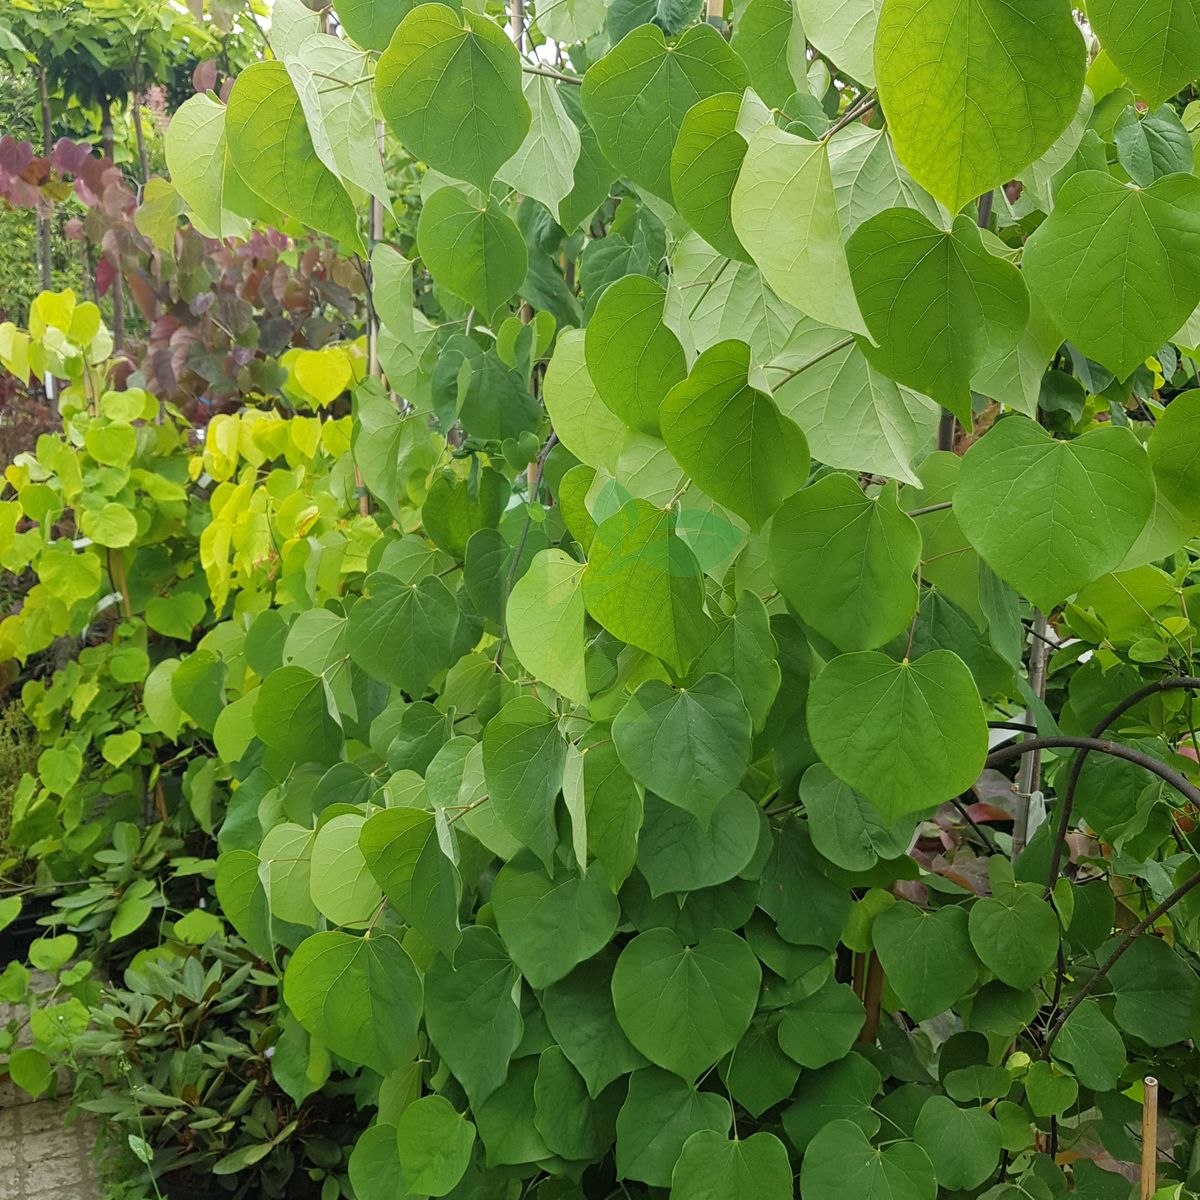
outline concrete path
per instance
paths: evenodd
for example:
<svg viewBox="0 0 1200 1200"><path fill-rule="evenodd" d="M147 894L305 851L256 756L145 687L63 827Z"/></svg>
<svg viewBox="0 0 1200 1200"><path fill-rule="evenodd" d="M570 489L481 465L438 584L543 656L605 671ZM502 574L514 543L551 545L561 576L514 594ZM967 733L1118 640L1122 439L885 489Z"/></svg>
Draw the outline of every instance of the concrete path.
<svg viewBox="0 0 1200 1200"><path fill-rule="evenodd" d="M0 1084L0 1200L99 1200L100 1192L94 1164L90 1156L94 1141L94 1131L86 1117L78 1120L69 1129L63 1124L69 1105L67 1099L42 1099L35 1102L9 1082Z"/></svg>
<svg viewBox="0 0 1200 1200"><path fill-rule="evenodd" d="M0 1081L0 1200L101 1200L98 1178L91 1153L95 1140L95 1128L91 1117L82 1114L68 1129L63 1123L69 1108L69 1084L60 1079L60 1098L34 1099L5 1078ZM14 1013L10 1006L0 1005L0 1025L5 1024Z"/></svg>

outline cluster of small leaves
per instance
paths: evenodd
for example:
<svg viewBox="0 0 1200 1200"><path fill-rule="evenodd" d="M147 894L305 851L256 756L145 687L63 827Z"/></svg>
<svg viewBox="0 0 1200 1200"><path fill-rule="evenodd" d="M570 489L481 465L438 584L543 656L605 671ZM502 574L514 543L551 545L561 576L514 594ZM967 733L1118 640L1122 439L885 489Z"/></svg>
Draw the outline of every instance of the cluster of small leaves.
<svg viewBox="0 0 1200 1200"><path fill-rule="evenodd" d="M205 486L195 587L218 622L193 654L160 656L145 679L145 721L168 737L198 737L230 797L208 816L220 850L214 884L224 917L282 979L282 1001L308 1054L329 1056L376 1116L327 1196L652 1197L692 1200L984 1197L1129 1196L1142 1075L1164 1082L1166 1195L1195 1184L1198 1082L1193 657L1200 391L1187 391L1200 338L1200 202L1188 108L1168 102L1192 82L1200 39L1192 14L1160 0L1091 4L1085 30L1064 1L750 0L711 24L683 5L535 3L517 42L491 15L454 6L341 0L339 36L299 4L277 4L269 59L244 70L228 96L188 100L167 137L174 186L196 229L236 240L260 220L309 225L364 259L385 385L352 344L308 352L293 380L319 406L352 389L353 418L292 418L250 410L212 421L190 476ZM366 236L390 192L375 113L424 171L413 258ZM996 769L1031 745L992 750L1015 718L1046 740L1041 792L1020 796ZM954 418L968 436L963 455L937 434Z"/></svg>
<svg viewBox="0 0 1200 1200"><path fill-rule="evenodd" d="M17 142L6 135L0 139L0 198L12 206L65 216L64 230L96 264L88 286L99 305L107 304L118 276L134 305L139 327L128 337L113 378L121 386L127 378L196 420L240 406L244 398L271 399L285 408L312 408L317 402L296 380L292 364L298 353L353 339L367 312L363 276L354 262L295 226L285 232L263 228L245 240L220 242L193 224L179 225L182 203L172 184L154 176L139 195L109 158L100 156L87 144L60 138L50 156L39 156L28 141ZM333 392L319 403L327 403L344 389L346 377L332 380Z"/></svg>

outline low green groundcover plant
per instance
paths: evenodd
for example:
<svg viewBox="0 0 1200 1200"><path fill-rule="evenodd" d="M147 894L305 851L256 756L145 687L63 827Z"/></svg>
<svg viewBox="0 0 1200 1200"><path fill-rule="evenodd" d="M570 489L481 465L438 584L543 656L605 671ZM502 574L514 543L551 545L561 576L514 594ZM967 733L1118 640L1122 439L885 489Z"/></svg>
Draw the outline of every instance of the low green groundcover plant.
<svg viewBox="0 0 1200 1200"><path fill-rule="evenodd" d="M439 3L335 2L339 34L301 4L276 3L267 55L221 98L198 94L178 110L166 137L172 179L153 215L216 239L247 237L256 222L328 235L369 278L372 319L362 337L280 355L283 406L254 395L199 430L114 370L99 311L66 292L40 296L26 331L0 325L0 362L65 378L62 431L6 467L0 564L39 580L0 628L0 657L28 661L64 636L88 635L76 661L21 691L42 749L17 791L11 839L63 893L30 962L60 973L8 1069L28 1091L43 1091L63 1054L128 1094L80 1102L121 1116L148 1185L209 1160L215 1185L241 1195L480 1200L840 1200L844 1197L1126 1200L1138 1186L1144 1076L1160 1080L1157 1195L1182 1198L1200 1187L1200 879L1194 653L1200 486L1200 209L1189 89L1200 67L1196 14L1164 0L1037 0L751 0L703 21L695 6L553 0L501 14ZM383 144L423 170L415 237L378 238L390 193ZM147 1027L197 1000L230 1020L192 1043L182 1016L145 1044ZM25 995L20 962L0 985Z"/></svg>

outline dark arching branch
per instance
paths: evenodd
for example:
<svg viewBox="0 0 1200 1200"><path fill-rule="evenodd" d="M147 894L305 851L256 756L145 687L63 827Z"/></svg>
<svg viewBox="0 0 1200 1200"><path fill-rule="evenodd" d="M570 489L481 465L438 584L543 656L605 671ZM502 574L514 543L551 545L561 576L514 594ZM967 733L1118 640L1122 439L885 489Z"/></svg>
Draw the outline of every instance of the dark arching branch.
<svg viewBox="0 0 1200 1200"><path fill-rule="evenodd" d="M1075 795L1084 763L1089 752L1088 748L1081 748L1072 761L1066 784L1061 796L1059 816L1045 888L1048 894L1057 879L1069 830ZM1132 693L1106 714L1091 732L1091 738L1100 738L1122 716L1148 697L1170 690L1200 690L1200 676L1177 676L1158 680L1143 687Z"/></svg>

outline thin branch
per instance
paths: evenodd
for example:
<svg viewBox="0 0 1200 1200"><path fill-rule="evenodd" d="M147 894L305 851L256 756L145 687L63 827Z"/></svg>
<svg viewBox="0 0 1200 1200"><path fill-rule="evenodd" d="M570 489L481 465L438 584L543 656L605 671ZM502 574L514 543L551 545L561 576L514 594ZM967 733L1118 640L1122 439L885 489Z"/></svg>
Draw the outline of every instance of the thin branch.
<svg viewBox="0 0 1200 1200"><path fill-rule="evenodd" d="M1109 973L1138 937L1149 929L1191 891L1200 885L1200 871L1186 880L1130 930L1092 977L1081 988L1049 1028L1042 1049L1042 1057L1047 1058L1054 1042L1065 1023L1082 1002Z"/></svg>
<svg viewBox="0 0 1200 1200"><path fill-rule="evenodd" d="M950 510L953 506L953 501L946 501L913 509L908 511L908 516L913 518L941 511Z"/></svg>
<svg viewBox="0 0 1200 1200"><path fill-rule="evenodd" d="M791 369L768 364L765 369L770 370L783 370L787 372L780 381L772 385L772 391L777 390L799 374L854 343L855 337L851 336L835 344L798 367Z"/></svg>
<svg viewBox="0 0 1200 1200"><path fill-rule="evenodd" d="M1145 753L1120 743L1090 737L1055 735L1031 738L1022 742L1001 747L991 753L985 761L985 767L994 767L1013 758L1047 749L1069 748L1102 753L1134 763L1156 775L1172 786L1194 804L1200 805L1200 790L1179 772Z"/></svg>
<svg viewBox="0 0 1200 1200"><path fill-rule="evenodd" d="M850 106L847 112L835 122L821 140L827 140L831 138L842 129L863 115L876 104L876 94L874 88L866 93Z"/></svg>
<svg viewBox="0 0 1200 1200"><path fill-rule="evenodd" d="M522 70L528 74L544 76L558 81L575 85L581 85L583 81L582 77L560 72L549 68L537 67L522 63Z"/></svg>
<svg viewBox="0 0 1200 1200"><path fill-rule="evenodd" d="M1046 884L1046 895L1052 890L1057 879L1069 830L1075 796L1085 760L1091 749L1081 747L1072 762L1066 785L1062 793L1061 808ZM1119 719L1143 700L1156 694L1171 690L1200 691L1200 677L1187 675L1164 678L1146 685L1131 694L1106 714L1090 733L1092 738L1100 738Z"/></svg>
<svg viewBox="0 0 1200 1200"><path fill-rule="evenodd" d="M1040 790L1041 778L1041 754L1036 752L1022 760L1017 782L1018 800L1017 818L1013 832L1012 855L1014 862L1026 846L1030 805L1033 793ZM1034 631L1038 639L1030 646L1028 675L1031 698L1025 713L1026 722L1035 724L1037 715L1033 707L1033 698L1041 702L1044 698L1048 660L1048 640L1045 635L1048 628L1046 617L1040 609L1034 609Z"/></svg>

